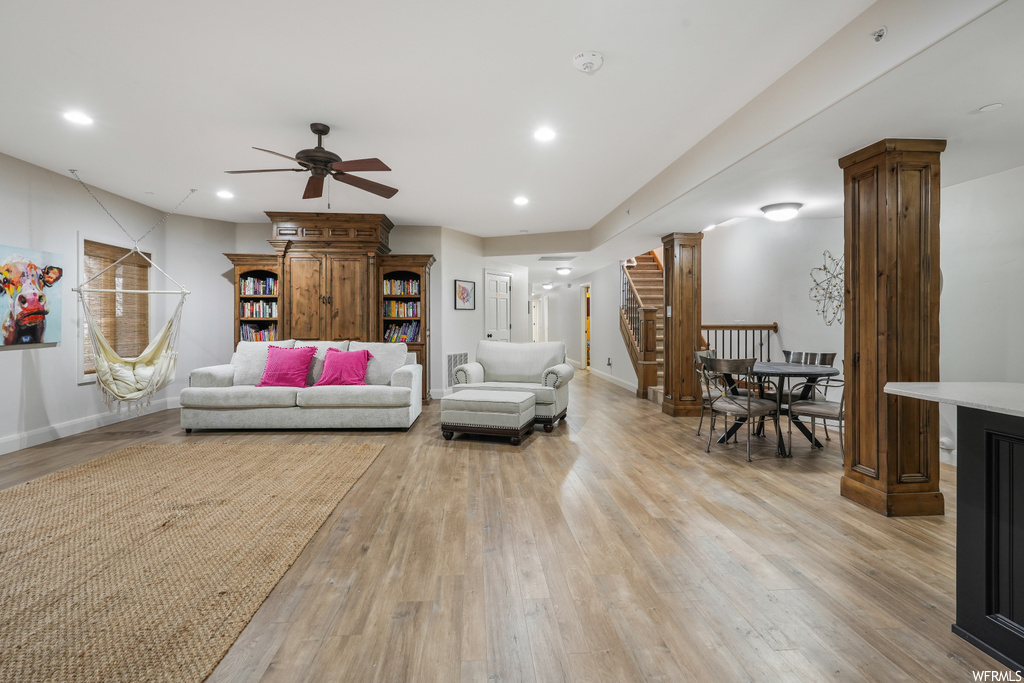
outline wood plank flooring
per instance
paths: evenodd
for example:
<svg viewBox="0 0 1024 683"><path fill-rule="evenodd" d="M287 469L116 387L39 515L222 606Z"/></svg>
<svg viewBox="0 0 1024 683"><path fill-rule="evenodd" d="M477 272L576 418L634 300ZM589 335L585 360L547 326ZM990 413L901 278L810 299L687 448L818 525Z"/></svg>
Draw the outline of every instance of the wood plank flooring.
<svg viewBox="0 0 1024 683"><path fill-rule="evenodd" d="M195 440L249 443L254 450L284 443L380 442L386 448L304 550L211 676L210 681L573 681L870 681L973 680L972 671L1006 669L949 632L954 616L956 469L943 466L944 517L886 519L839 496L842 459L835 437L820 452L795 439L793 459L774 458L773 435L754 441L753 463L745 463L744 439L705 452L694 418L669 418L655 405L586 373L578 373L571 386L568 420L549 435L539 429L518 447L493 438L460 436L444 442L439 429L439 401L433 400L410 431L318 432L197 432L187 436L179 429L177 411L164 411L0 457L0 488L13 485L130 444Z"/></svg>

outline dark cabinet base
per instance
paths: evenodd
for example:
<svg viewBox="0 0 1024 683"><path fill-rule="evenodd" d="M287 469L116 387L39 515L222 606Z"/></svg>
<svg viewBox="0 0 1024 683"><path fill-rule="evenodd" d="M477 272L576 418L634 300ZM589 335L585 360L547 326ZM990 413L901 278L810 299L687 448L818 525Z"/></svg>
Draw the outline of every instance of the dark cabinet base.
<svg viewBox="0 0 1024 683"><path fill-rule="evenodd" d="M1021 671L1024 664L1024 418L960 406L958 410L958 487L956 621L953 632L1012 669Z"/></svg>

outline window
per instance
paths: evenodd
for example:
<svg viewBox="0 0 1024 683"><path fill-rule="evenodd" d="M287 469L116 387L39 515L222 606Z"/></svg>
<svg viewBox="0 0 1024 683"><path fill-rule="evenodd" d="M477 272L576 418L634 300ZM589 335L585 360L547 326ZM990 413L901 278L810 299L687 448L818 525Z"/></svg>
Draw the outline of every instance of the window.
<svg viewBox="0 0 1024 683"><path fill-rule="evenodd" d="M93 323L116 352L125 358L138 356L146 347L148 342L149 295L145 294L110 292L84 294ZM128 258L90 282L86 287L94 289L149 290L149 263L137 253ZM131 250L84 239L83 258L83 281L88 281L128 254ZM83 316L84 366L85 374L95 374L93 346Z"/></svg>

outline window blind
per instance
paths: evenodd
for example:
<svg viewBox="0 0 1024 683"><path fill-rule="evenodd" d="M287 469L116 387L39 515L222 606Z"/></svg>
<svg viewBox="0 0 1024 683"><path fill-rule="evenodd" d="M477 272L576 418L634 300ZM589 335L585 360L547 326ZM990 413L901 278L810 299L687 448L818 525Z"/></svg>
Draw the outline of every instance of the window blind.
<svg viewBox="0 0 1024 683"><path fill-rule="evenodd" d="M83 294L93 322L118 354L125 358L138 356L148 344L149 295L113 292ZM88 284L88 288L102 289L149 290L149 263L137 253L133 255ZM83 281L88 281L131 251L127 249L88 240L84 240ZM93 348L83 317L84 361L85 374L95 373Z"/></svg>

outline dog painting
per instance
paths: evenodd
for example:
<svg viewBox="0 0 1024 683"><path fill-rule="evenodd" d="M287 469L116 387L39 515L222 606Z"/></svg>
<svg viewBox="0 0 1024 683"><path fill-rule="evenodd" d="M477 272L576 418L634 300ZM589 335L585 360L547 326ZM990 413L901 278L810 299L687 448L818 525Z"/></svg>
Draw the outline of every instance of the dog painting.
<svg viewBox="0 0 1024 683"><path fill-rule="evenodd" d="M56 343L60 341L61 331L61 288L54 285L60 281L63 273L60 255L0 245L0 346L33 345Z"/></svg>

